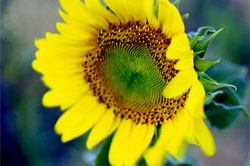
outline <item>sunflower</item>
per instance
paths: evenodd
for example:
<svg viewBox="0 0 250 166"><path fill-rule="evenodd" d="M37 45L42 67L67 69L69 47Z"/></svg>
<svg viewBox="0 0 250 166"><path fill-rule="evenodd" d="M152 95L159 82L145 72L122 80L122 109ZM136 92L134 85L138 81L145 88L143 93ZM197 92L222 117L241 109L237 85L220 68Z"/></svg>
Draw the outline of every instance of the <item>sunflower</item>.
<svg viewBox="0 0 250 166"><path fill-rule="evenodd" d="M109 161L113 166L125 165L129 166L136 165L139 160L143 156L149 165L161 165L167 152L179 159L185 151L186 143L197 144L208 157L215 153L215 146L211 133L203 121L205 117L203 108L204 104L205 92L203 86L199 81L193 62L193 52L190 48L188 38L184 31L184 25L181 17L176 7L167 0L158 0L156 8L153 0L104 0L106 7L98 0L86 0L84 4L79 0L59 0L64 11L58 11L65 22L56 23L59 34L46 33L46 38L34 41L37 48L36 57L32 64L34 69L42 74L42 81L50 90L43 95L43 105L47 107L60 107L64 112L55 125L55 131L62 136L62 142L67 142L82 135L91 129L86 144L88 149L91 149L114 132L109 152ZM157 141L151 141L157 137Z"/></svg>

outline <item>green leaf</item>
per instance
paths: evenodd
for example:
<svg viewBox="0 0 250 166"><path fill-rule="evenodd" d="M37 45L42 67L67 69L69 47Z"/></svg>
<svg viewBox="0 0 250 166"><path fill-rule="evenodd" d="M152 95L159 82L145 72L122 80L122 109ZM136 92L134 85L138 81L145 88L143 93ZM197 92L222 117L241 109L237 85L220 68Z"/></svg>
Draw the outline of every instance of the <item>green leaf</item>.
<svg viewBox="0 0 250 166"><path fill-rule="evenodd" d="M218 91L212 92L210 92L206 93L205 104L210 104L217 95L225 93L221 90Z"/></svg>
<svg viewBox="0 0 250 166"><path fill-rule="evenodd" d="M232 82L241 78L247 78L247 74L248 70L246 66L242 66L231 63L224 60L217 65L216 65L212 68L211 68L207 71L209 75L210 75L218 81L220 82L223 81L228 82Z"/></svg>
<svg viewBox="0 0 250 166"><path fill-rule="evenodd" d="M242 101L239 96L236 92L237 91L235 91L230 88L224 88L223 91L224 93L221 95L216 96L215 101L219 103L224 103L226 108L234 108L232 107L237 106L236 108L243 113L243 115L248 116L249 116L248 112L246 111L245 107L242 106Z"/></svg>
<svg viewBox="0 0 250 166"><path fill-rule="evenodd" d="M189 17L189 13L187 13L182 16L182 20L187 20Z"/></svg>
<svg viewBox="0 0 250 166"><path fill-rule="evenodd" d="M207 109L206 114L207 117L211 125L219 129L224 129L230 126L237 118L239 114L239 112L234 109L229 109L223 106L225 105L221 104L220 104L216 102L212 102Z"/></svg>
<svg viewBox="0 0 250 166"><path fill-rule="evenodd" d="M247 99L248 93L247 94L248 76L248 70L246 66L242 66L227 62L227 61L224 60L222 61L216 65L215 65L207 70L206 73L213 78L218 82L224 82L235 85L238 89L237 88L237 93L241 98L244 103L247 103Z"/></svg>
<svg viewBox="0 0 250 166"><path fill-rule="evenodd" d="M229 84L224 84L218 83L207 75L208 74L202 73L200 74L199 75L199 80L203 85L206 92L214 91L214 90L225 87L231 87L235 89L236 92L237 88L233 85Z"/></svg>
<svg viewBox="0 0 250 166"><path fill-rule="evenodd" d="M109 150L110 146L113 136L113 134L109 136L105 141L101 147L99 152L95 160L95 166L110 166L110 164L108 158Z"/></svg>
<svg viewBox="0 0 250 166"><path fill-rule="evenodd" d="M179 6L181 2L181 0L174 0L176 1L172 4L175 5L178 10L179 8Z"/></svg>
<svg viewBox="0 0 250 166"><path fill-rule="evenodd" d="M223 129L228 127L236 120L239 115L239 113L243 113L243 115L248 116L249 116L248 112L245 109L241 104L241 100L235 91L229 88L223 88L223 93L217 94L212 102L205 106L205 112L208 119L212 126L213 126L219 129Z"/></svg>
<svg viewBox="0 0 250 166"><path fill-rule="evenodd" d="M198 33L199 36L200 34L204 33L203 37L204 35L205 37L202 38L197 40L197 42L194 46L193 48L194 52L205 51L202 53L198 55L201 57L203 57L204 56L207 49L209 45L214 39L223 29L222 27L221 29L215 32L210 31L206 30L206 31L203 30ZM206 36L207 34L209 36Z"/></svg>
<svg viewBox="0 0 250 166"><path fill-rule="evenodd" d="M199 57L200 56L195 56L194 59L194 64L196 71L200 73L204 72L210 67L215 64L220 62L220 59L219 59L215 61L208 61L204 59Z"/></svg>

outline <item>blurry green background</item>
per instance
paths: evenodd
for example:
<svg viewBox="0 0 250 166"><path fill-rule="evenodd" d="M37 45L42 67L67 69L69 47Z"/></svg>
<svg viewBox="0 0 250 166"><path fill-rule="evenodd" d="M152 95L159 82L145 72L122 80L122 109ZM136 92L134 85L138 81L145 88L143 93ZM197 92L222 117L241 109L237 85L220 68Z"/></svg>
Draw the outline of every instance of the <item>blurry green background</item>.
<svg viewBox="0 0 250 166"><path fill-rule="evenodd" d="M41 104L41 99L46 89L40 79L40 75L32 70L31 65L36 49L34 45L34 38L44 38L45 32L56 32L56 22L61 21L57 10L60 8L58 0L2 0L1 3L1 110L1 163L5 166L82 166L93 165L95 155L98 151L98 147L91 151L87 151L85 147L86 135L63 145L60 141L60 137L55 134L53 130L54 124L61 113L58 108L52 109L44 108ZM244 85L249 85L248 81L249 57L249 0L186 0L181 3L180 10L182 14L189 13L189 19L185 20L186 32L192 31L196 31L199 26L210 25L217 29L224 27L225 29L215 40L210 47L206 56L209 59L221 58L221 61L225 61L231 63L232 68L229 72L226 68L219 64L209 71L214 79L218 78L225 82L237 84L239 93L244 103L248 108L247 99L249 94ZM241 116L230 128L223 130L212 129L217 147L217 152L213 157L209 158L205 157L197 147L191 146L188 155L197 165L210 166L246 166L249 154L249 122L247 117ZM221 71L226 73L231 72L234 78L230 79L225 79L218 77L214 71Z"/></svg>

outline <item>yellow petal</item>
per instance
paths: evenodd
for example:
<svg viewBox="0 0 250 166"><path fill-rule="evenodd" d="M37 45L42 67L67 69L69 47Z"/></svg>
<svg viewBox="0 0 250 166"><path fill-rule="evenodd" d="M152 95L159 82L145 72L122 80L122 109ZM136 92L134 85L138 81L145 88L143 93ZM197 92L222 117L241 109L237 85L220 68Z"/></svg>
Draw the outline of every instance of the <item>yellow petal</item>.
<svg viewBox="0 0 250 166"><path fill-rule="evenodd" d="M47 86L53 89L49 91L43 96L43 105L47 107L55 107L60 106L61 110L64 110L77 103L81 100L82 96L86 95L89 89L89 86L82 82L72 82L69 84L64 85L59 83L57 78L57 81L53 82L56 85L54 86ZM43 79L47 79L49 77L43 77ZM45 82L46 85L48 85L47 80Z"/></svg>
<svg viewBox="0 0 250 166"><path fill-rule="evenodd" d="M68 62L70 64L74 64L78 63L82 64L85 58L84 55L74 56L71 55L73 54L68 55L55 53L48 51L42 50L38 50L35 54L36 58L40 60L47 61L52 61L56 63L59 62L59 63Z"/></svg>
<svg viewBox="0 0 250 166"><path fill-rule="evenodd" d="M132 131L128 142L127 145L129 147L126 154L124 158L124 165L128 166L132 166L136 164L142 155L143 153L149 145L150 144L154 134L155 126L150 124L143 125L139 124L133 124Z"/></svg>
<svg viewBox="0 0 250 166"><path fill-rule="evenodd" d="M65 13L60 9L59 8L59 13L61 17L65 22L66 23L68 24L79 31L87 32L94 35L95 37L98 34L98 30L90 24L88 22L78 19L77 18L72 16Z"/></svg>
<svg viewBox="0 0 250 166"><path fill-rule="evenodd" d="M197 79L197 74L195 70L193 69L188 69L190 70L185 70L179 71L175 77L170 81L166 87L163 92L164 97L168 98L172 98L180 96L186 92L194 83Z"/></svg>
<svg viewBox="0 0 250 166"><path fill-rule="evenodd" d="M98 121L105 111L105 106L98 103L95 98L89 95L90 96L86 96L82 97L80 101L75 105L64 113L59 119L56 123L55 127L55 131L59 134L62 134L62 142L66 142L80 136L85 133Z"/></svg>
<svg viewBox="0 0 250 166"><path fill-rule="evenodd" d="M167 144L172 141L173 138L174 140L173 129L173 124L172 120L168 120L163 123L161 127L161 133L159 137L159 138L156 143L152 148L148 149L144 155L144 157L146 161L149 166L160 166L164 163L167 151L166 148Z"/></svg>
<svg viewBox="0 0 250 166"><path fill-rule="evenodd" d="M182 139L178 142L174 142L171 150L169 150L169 153L174 156L177 160L179 160L185 156L187 149L187 143L185 138Z"/></svg>
<svg viewBox="0 0 250 166"><path fill-rule="evenodd" d="M69 61L55 61L55 62L45 58L46 59L37 59L32 62L32 66L35 70L40 72L44 74L52 75L69 75L77 73L83 73L82 65L81 62L77 62L77 63Z"/></svg>
<svg viewBox="0 0 250 166"><path fill-rule="evenodd" d="M88 89L85 87L88 86L85 82L82 77L82 74L78 74L80 75L73 75L66 77L57 77L53 75L48 75L44 76L41 78L42 80L46 85L47 86L52 89L56 89L64 91L67 87L67 89L76 90L75 86L76 87L78 88L80 86L84 87L84 89Z"/></svg>
<svg viewBox="0 0 250 166"><path fill-rule="evenodd" d="M137 1L131 0L122 0L126 2L128 7L127 9L129 9L128 11L136 21L140 21L145 24L147 19L146 18L146 13L145 8L141 7L142 4L144 4L145 0L135 0Z"/></svg>
<svg viewBox="0 0 250 166"><path fill-rule="evenodd" d="M186 34L184 33L180 33L171 39L171 43L168 48L166 53L166 57L169 59L180 59L185 58L183 59L189 58L193 58L193 53L190 49L189 41Z"/></svg>
<svg viewBox="0 0 250 166"><path fill-rule="evenodd" d="M138 124L138 125L134 123L130 120L126 120L124 119L115 134L110 147L109 158L111 165L115 165L117 166L122 165L131 166L135 165L142 155L142 154L149 145L153 136L154 132L154 126L152 125L145 125Z"/></svg>
<svg viewBox="0 0 250 166"><path fill-rule="evenodd" d="M103 19L98 19L96 18L92 15L86 10L86 6L80 1L82 0L60 0L62 7L67 13L73 17L74 17L95 27L100 29L104 28L105 30L108 26L108 22Z"/></svg>
<svg viewBox="0 0 250 166"><path fill-rule="evenodd" d="M163 32L166 33L167 36L171 38L176 35L180 33L184 33L185 28L180 14L177 8L167 0L159 0L159 10L158 17L160 21L160 22L163 26Z"/></svg>
<svg viewBox="0 0 250 166"><path fill-rule="evenodd" d="M206 155L210 157L211 156L215 154L216 150L216 148L213 137L210 131L206 125L202 120L203 119L198 119L194 118L193 122L194 132L194 137L196 140L198 144L202 150Z"/></svg>
<svg viewBox="0 0 250 166"><path fill-rule="evenodd" d="M123 119L115 134L110 147L109 156L109 160L111 164L112 165L119 166L123 165L123 160L128 148L128 144L127 143L129 139L130 135L132 131L132 123L134 123L130 120L127 120Z"/></svg>
<svg viewBox="0 0 250 166"><path fill-rule="evenodd" d="M81 56L83 55L91 49L92 49L97 46L87 46L83 44L79 44L77 45L74 43L73 42L71 43L56 42L52 40L42 39L38 40L36 40L35 43L36 47L42 50L47 51L52 51L52 53L56 52L57 54L61 53L62 54L67 54L69 57L71 53L74 54L81 55Z"/></svg>
<svg viewBox="0 0 250 166"><path fill-rule="evenodd" d="M154 7L154 2L156 1L152 0L144 0L144 2L142 4L146 14L146 16L150 26L151 26L155 29L158 29L159 27L159 22L155 15L153 11Z"/></svg>
<svg viewBox="0 0 250 166"><path fill-rule="evenodd" d="M87 10L93 14L98 14L98 16L103 17L108 20L109 20L109 22L115 23L119 24L119 20L115 15L110 12L101 4L100 0L85 0L85 3Z"/></svg>
<svg viewBox="0 0 250 166"><path fill-rule="evenodd" d="M47 107L52 107L61 106L61 110L64 110L74 104L78 102L81 98L81 97L85 95L85 94L88 90L88 86L82 84L76 87L65 86L63 89L54 88L54 89L47 92L45 94L43 97L43 105Z"/></svg>
<svg viewBox="0 0 250 166"><path fill-rule="evenodd" d="M158 146L156 147L150 148L145 152L144 157L146 161L147 165L148 166L160 166L164 165L165 157L166 157L166 153L167 153L164 147L160 147Z"/></svg>
<svg viewBox="0 0 250 166"><path fill-rule="evenodd" d="M191 55L188 57L186 56L184 59L184 57L178 60L177 64L174 66L175 69L180 70L186 70L193 69L194 67L193 52L194 51L189 51L191 52L187 52L186 55L187 55Z"/></svg>
<svg viewBox="0 0 250 166"><path fill-rule="evenodd" d="M192 115L198 119L203 118L205 118L204 109L205 91L202 84L198 81L200 80L196 80L192 86L189 94L187 98L185 103L185 107L187 107L189 111Z"/></svg>
<svg viewBox="0 0 250 166"><path fill-rule="evenodd" d="M67 38L74 41L83 42L90 42L94 43L94 41L95 41L97 37L93 35L89 32L83 31L83 30L81 31L73 27L69 24L59 22L56 24L57 30L65 37L63 38Z"/></svg>
<svg viewBox="0 0 250 166"><path fill-rule="evenodd" d="M115 14L120 20L123 24L124 23L127 21L125 17L123 15L120 9L121 4L120 6L119 1L115 0L104 0L104 1L107 5Z"/></svg>
<svg viewBox="0 0 250 166"><path fill-rule="evenodd" d="M120 118L115 116L113 112L109 110L108 110L92 129L88 137L86 144L87 148L91 150L91 149L104 139L110 135L118 126L120 123Z"/></svg>
<svg viewBox="0 0 250 166"><path fill-rule="evenodd" d="M174 117L173 122L173 138L171 142L170 140L166 146L166 150L176 158L179 159L185 154L186 148L186 137L188 129L188 122L190 117L186 109L185 108L183 109L178 111L176 116Z"/></svg>
<svg viewBox="0 0 250 166"><path fill-rule="evenodd" d="M130 5L131 5L131 1L127 0L119 0L119 3L117 3L119 11L125 19L127 21L135 21L134 18L133 14L132 14L131 10L133 10Z"/></svg>

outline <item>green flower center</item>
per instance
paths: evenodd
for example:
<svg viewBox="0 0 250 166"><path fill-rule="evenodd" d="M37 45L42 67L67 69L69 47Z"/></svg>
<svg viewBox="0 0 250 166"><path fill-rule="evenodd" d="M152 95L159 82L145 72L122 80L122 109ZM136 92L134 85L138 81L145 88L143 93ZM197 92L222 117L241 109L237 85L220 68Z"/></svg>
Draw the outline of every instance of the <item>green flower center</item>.
<svg viewBox="0 0 250 166"><path fill-rule="evenodd" d="M153 106L155 104L162 94L163 89L165 85L165 82L162 78L150 55L149 51L141 46L136 45L132 47L119 47L121 48L112 47L105 50L104 61L101 65L101 67L103 74L106 79L107 84L113 87L116 92L119 96L122 102L127 105L137 105L137 107Z"/></svg>

